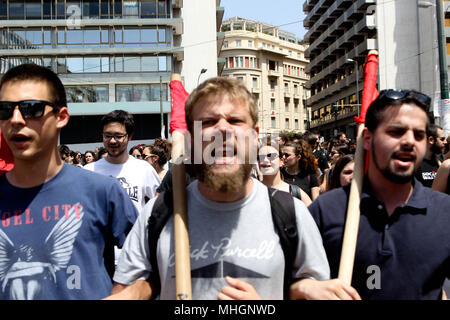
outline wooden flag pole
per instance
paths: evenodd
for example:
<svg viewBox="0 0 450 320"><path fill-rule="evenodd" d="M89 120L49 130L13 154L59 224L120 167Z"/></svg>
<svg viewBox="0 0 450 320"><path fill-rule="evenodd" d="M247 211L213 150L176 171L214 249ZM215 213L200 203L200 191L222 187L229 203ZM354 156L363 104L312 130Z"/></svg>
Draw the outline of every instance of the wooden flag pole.
<svg viewBox="0 0 450 320"><path fill-rule="evenodd" d="M173 192L174 224L174 242L175 264L175 273L176 295L176 300L192 300L190 256L188 224L186 201L186 179L185 166L183 161L185 153L184 146L184 134L175 130L172 134L172 150L171 154L173 162L172 167ZM171 76L171 81L181 81L181 77L178 73Z"/></svg>
<svg viewBox="0 0 450 320"><path fill-rule="evenodd" d="M360 202L363 184L366 154L363 147L362 134L364 127L365 117L368 107L378 94L376 87L378 59L378 52L374 50L369 51L364 73L364 83L363 96L361 108L360 117L355 119L358 121L355 157L355 161L353 177L351 184L347 212L339 267L338 278L348 285L351 285L359 225L360 217Z"/></svg>

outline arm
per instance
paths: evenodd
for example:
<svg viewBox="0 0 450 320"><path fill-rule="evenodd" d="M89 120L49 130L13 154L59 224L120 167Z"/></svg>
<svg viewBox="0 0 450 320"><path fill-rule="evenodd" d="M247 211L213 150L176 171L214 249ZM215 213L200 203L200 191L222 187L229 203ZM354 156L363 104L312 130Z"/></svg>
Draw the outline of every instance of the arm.
<svg viewBox="0 0 450 320"><path fill-rule="evenodd" d="M110 296L103 299L105 300L148 300L152 298L153 291L151 282L144 280L136 280L133 284L129 285L125 285L118 283L114 283Z"/></svg>
<svg viewBox="0 0 450 320"><path fill-rule="evenodd" d="M320 187L312 187L311 189L312 201L314 201L320 194Z"/></svg>
<svg viewBox="0 0 450 320"><path fill-rule="evenodd" d="M301 197L301 201L304 202L305 205L308 206L312 203L312 200L311 199L306 192L304 192L300 187L299 190L300 188Z"/></svg>
<svg viewBox="0 0 450 320"><path fill-rule="evenodd" d="M445 193L447 188L448 179L450 171L450 158L449 160L445 160L441 165L438 170L435 178L432 185L432 189L438 191Z"/></svg>
<svg viewBox="0 0 450 320"><path fill-rule="evenodd" d="M361 298L355 289L338 279L326 280L322 281L309 278L303 278L293 283L290 288L290 300L297 300L301 299L312 300L361 300Z"/></svg>

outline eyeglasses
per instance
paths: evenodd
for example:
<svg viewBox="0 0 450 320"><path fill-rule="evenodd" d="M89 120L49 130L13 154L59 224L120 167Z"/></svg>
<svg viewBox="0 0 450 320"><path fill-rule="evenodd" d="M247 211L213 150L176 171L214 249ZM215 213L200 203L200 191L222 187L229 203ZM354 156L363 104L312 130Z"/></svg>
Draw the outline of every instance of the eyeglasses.
<svg viewBox="0 0 450 320"><path fill-rule="evenodd" d="M126 134L117 134L103 133L103 139L106 140L111 140L113 138L117 141L121 141L128 135Z"/></svg>
<svg viewBox="0 0 450 320"><path fill-rule="evenodd" d="M269 153L265 154L260 154L258 155L258 159L260 162L265 161L263 160L267 157L269 161L271 161L275 160L278 156L278 154L276 153Z"/></svg>
<svg viewBox="0 0 450 320"><path fill-rule="evenodd" d="M54 109L58 107L54 104L44 100L24 100L15 102L9 101L0 101L0 120L7 120L12 117L15 108L17 105L24 119L30 119L39 118L44 115L45 107L46 105L50 106Z"/></svg>
<svg viewBox="0 0 450 320"><path fill-rule="evenodd" d="M134 154L136 155L132 155L136 158L141 159L142 157L142 155L138 154Z"/></svg>
<svg viewBox="0 0 450 320"><path fill-rule="evenodd" d="M425 105L429 106L431 102L431 98L427 95L415 91L401 90L388 89L386 90L381 90L378 99L387 98L391 100L397 100L405 98L407 95L411 95L412 97L420 102Z"/></svg>

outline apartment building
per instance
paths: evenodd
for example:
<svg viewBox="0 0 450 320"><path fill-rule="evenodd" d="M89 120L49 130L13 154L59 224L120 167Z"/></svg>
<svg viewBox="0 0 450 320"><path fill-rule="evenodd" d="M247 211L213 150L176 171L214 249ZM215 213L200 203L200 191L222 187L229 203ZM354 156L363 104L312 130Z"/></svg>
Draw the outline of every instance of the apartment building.
<svg viewBox="0 0 450 320"><path fill-rule="evenodd" d="M68 126L61 133L60 142L81 151L102 144L100 122L101 116L115 109L123 109L133 114L136 122L135 143L148 143L153 139L160 136L164 125L163 134L167 137L170 118L170 101L168 85L172 72L181 73L188 91L192 90L197 83L197 76L202 69L207 69L205 77L217 76L218 39L223 13L219 0L192 1L172 0L83 0L79 1L55 0L22 1L12 0L2 0L0 4L0 75L15 65L30 62L46 66L57 72L66 87L69 111L71 116ZM202 29L194 28L200 15L202 19Z"/></svg>
<svg viewBox="0 0 450 320"><path fill-rule="evenodd" d="M377 49L375 15L375 0L359 0L355 1L341 0L305 0L303 7L306 17L304 21L304 27L308 30L304 39L309 45L305 53L310 62L305 71L310 74L310 80L305 84L311 91L311 98L307 100L307 106L311 108L310 128L319 131L327 139L339 131L345 131L349 137L356 137L356 128L353 118L359 111L359 106L362 90L362 70L368 50Z"/></svg>
<svg viewBox="0 0 450 320"><path fill-rule="evenodd" d="M253 95L257 102L259 113L259 125L261 135L278 132L285 130L302 132L307 129L307 111L305 107L305 101L309 96L308 91L304 89L303 84L309 79L305 71L308 61L304 55L306 46L299 41L294 34L284 31L277 27L265 23L234 17L222 22L221 30L224 34L224 39L219 61L223 62L223 69L219 70L222 76L236 78L242 80Z"/></svg>

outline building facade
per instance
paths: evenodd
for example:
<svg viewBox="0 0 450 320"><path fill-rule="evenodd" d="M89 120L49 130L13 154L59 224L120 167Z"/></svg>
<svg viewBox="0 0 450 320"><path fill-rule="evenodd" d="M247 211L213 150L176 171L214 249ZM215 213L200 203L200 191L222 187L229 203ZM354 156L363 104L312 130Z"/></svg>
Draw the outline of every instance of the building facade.
<svg viewBox="0 0 450 320"><path fill-rule="evenodd" d="M115 109L123 109L133 114L136 122L135 143L146 143L161 135L163 125L165 129L163 133L167 138L170 117L170 94L168 86L172 72L180 73L191 91L197 78L193 70L205 68L209 77L217 76L217 39L223 12L219 0L202 1L203 6L193 5L191 1L173 0L86 0L78 1L56 0L20 1L14 0L0 1L0 73L4 73L14 65L30 62L49 67L59 75L66 87L69 111L71 118L67 127L61 132L60 143L67 144L80 151L102 145L100 120L103 115ZM192 30L193 21L198 21L199 15L203 17L202 30ZM196 40L192 42L192 34L196 34Z"/></svg>
<svg viewBox="0 0 450 320"><path fill-rule="evenodd" d="M304 21L304 27L308 30L304 40L310 45L304 54L310 59L310 63L306 70L310 75L310 79L305 85L311 90L311 98L307 100L307 106L311 109L310 129L319 131L324 138L329 138L339 131L345 132L348 137L354 138L356 134L356 126L352 117L358 115L362 88L363 65L369 50L377 49L375 15L375 0L360 0L356 1L336 0L306 0L303 7L306 17Z"/></svg>
<svg viewBox="0 0 450 320"><path fill-rule="evenodd" d="M225 37L219 59L223 62L222 76L236 78L242 80L253 95L257 103L259 112L259 126L261 135L276 133L285 130L303 132L307 127L307 111L305 107L305 100L309 97L309 93L304 89L303 84L309 79L305 71L308 61L304 55L306 46L300 43L294 34L281 30L277 27L260 22L235 17L222 22L222 31Z"/></svg>

